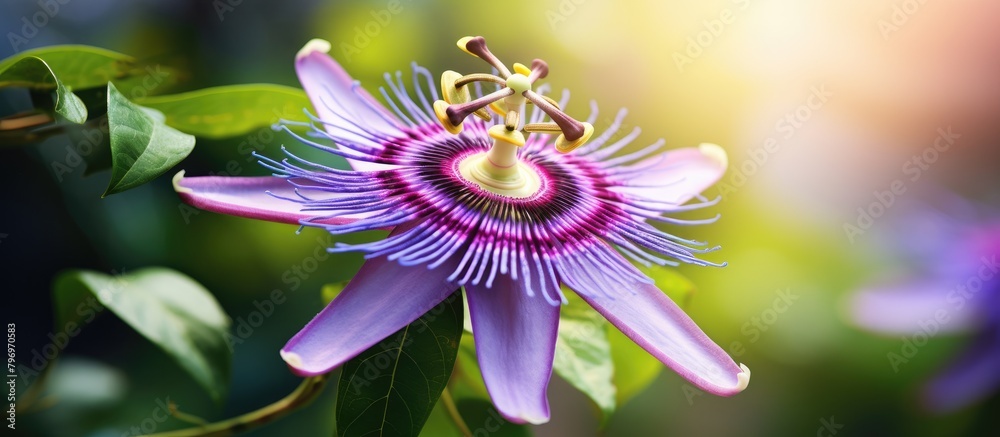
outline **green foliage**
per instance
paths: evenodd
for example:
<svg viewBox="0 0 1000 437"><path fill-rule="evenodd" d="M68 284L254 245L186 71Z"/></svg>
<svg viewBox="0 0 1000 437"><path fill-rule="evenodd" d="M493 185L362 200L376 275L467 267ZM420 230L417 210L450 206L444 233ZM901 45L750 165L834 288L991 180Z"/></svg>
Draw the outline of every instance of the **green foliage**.
<svg viewBox="0 0 1000 437"><path fill-rule="evenodd" d="M175 76L173 70L158 66L152 71L143 66L133 57L101 48L83 45L56 45L24 51L0 62L0 72L7 66L27 57L35 57L43 59L67 86L77 90L89 88L103 88L110 80L121 86L126 88L128 84L140 84L135 80L151 74L162 76Z"/></svg>
<svg viewBox="0 0 1000 437"><path fill-rule="evenodd" d="M697 289L694 283L675 269L671 267L661 266L643 267L639 266L640 270L654 280L655 285L677 304L683 308L687 305L696 293Z"/></svg>
<svg viewBox="0 0 1000 437"><path fill-rule="evenodd" d="M663 364L629 339L617 329L607 323L603 317L567 290L566 294L571 303L562 307L554 368L558 375L592 399L602 412L602 423L606 423L617 407L635 396L651 384L663 369ZM694 284L674 269L662 267L641 268L668 297L683 304L687 302L695 292Z"/></svg>
<svg viewBox="0 0 1000 437"><path fill-rule="evenodd" d="M69 90L55 74L48 64L40 58L29 56L12 61L8 60L0 64L0 87L15 86L24 87L39 90L55 89L56 96L55 107L55 112L61 115L71 122L79 124L84 123L87 118L87 109L81 100Z"/></svg>
<svg viewBox="0 0 1000 437"><path fill-rule="evenodd" d="M606 421L616 409L616 389L613 382L614 366L612 359L611 349L606 330L607 323L604 318L571 292L565 289L566 294L570 299L570 303L561 308L555 357L553 368L557 374L589 397L594 401L602 413L602 421Z"/></svg>
<svg viewBox="0 0 1000 437"><path fill-rule="evenodd" d="M529 437L533 435L528 426L515 424L506 421L493 406L489 401L478 399L462 399L457 402L457 409L474 436L487 435L494 437Z"/></svg>
<svg viewBox="0 0 1000 437"><path fill-rule="evenodd" d="M311 107L308 98L301 89L271 84L248 84L216 87L178 94L153 97L142 99L138 102L144 106L159 110L166 114L166 123L182 131L206 138L221 138L244 134L256 128L273 124L280 118L299 121L309 121L301 109Z"/></svg>
<svg viewBox="0 0 1000 437"><path fill-rule="evenodd" d="M663 364L640 347L614 327L608 327L608 339L611 349L611 356L615 370L613 380L616 390L616 401L618 405L623 405L629 400L642 391L653 382L663 369Z"/></svg>
<svg viewBox="0 0 1000 437"><path fill-rule="evenodd" d="M84 270L67 271L57 277L53 286L54 302L57 326L60 331L74 331L107 309L143 336L162 349L198 382L218 402L225 396L230 375L231 357L225 338L231 321L211 294L194 280L178 272L164 268L146 268L132 273L115 276Z"/></svg>
<svg viewBox="0 0 1000 437"><path fill-rule="evenodd" d="M463 327L462 294L459 290L419 319L344 364L339 382L336 415L338 435L342 437L376 435L418 435L450 378L457 354Z"/></svg>
<svg viewBox="0 0 1000 437"><path fill-rule="evenodd" d="M163 113L134 104L120 94L113 84L108 83L108 109L109 131L112 159L112 176L104 196L121 192L145 183L161 175L178 163L192 151L195 143L195 138L165 125Z"/></svg>

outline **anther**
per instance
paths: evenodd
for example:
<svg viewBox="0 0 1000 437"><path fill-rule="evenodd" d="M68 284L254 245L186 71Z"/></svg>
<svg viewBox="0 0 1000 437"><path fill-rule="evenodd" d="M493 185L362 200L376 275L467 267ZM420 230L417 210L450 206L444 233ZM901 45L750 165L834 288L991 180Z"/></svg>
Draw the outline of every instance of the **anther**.
<svg viewBox="0 0 1000 437"><path fill-rule="evenodd" d="M516 130L520 120L519 114L517 110L512 110L506 113L505 120L505 126L508 131Z"/></svg>
<svg viewBox="0 0 1000 437"><path fill-rule="evenodd" d="M531 67L531 72L529 76L529 81L532 83L539 79L542 79L546 77L549 71L548 66L546 62L540 59L533 59Z"/></svg>
<svg viewBox="0 0 1000 437"><path fill-rule="evenodd" d="M555 106L551 104L540 95L530 90L523 94L527 99L533 103L546 113L560 128L567 139L571 140L575 140L581 137L584 133L584 128L583 124L570 117Z"/></svg>
<svg viewBox="0 0 1000 437"><path fill-rule="evenodd" d="M562 132L560 127L554 123L548 122L546 123L529 123L525 125L523 129L530 133L544 133L549 134L560 133Z"/></svg>
<svg viewBox="0 0 1000 437"><path fill-rule="evenodd" d="M459 40L457 45L460 49L485 61L498 70L500 77L504 79L508 78L511 74L505 65L494 55L490 52L486 44L485 39L480 35L475 37L465 37Z"/></svg>

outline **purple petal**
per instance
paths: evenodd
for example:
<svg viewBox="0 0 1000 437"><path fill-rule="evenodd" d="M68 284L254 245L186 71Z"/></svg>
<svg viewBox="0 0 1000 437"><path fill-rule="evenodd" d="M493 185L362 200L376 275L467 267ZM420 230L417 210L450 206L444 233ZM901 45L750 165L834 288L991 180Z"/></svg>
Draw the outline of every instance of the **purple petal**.
<svg viewBox="0 0 1000 437"><path fill-rule="evenodd" d="M268 176L264 177L184 177L184 171L180 171L173 178L174 188L183 201L198 208L209 211L237 216L283 223L300 224L300 220L316 215L302 212L300 203L269 195L268 192L281 197L294 199L298 197L288 179ZM319 199L333 198L340 195L323 191L299 189L302 194ZM344 224L357 220L358 216L343 216L316 222L323 224ZM309 180L296 180L304 185L311 184Z"/></svg>
<svg viewBox="0 0 1000 437"><path fill-rule="evenodd" d="M948 301L950 284L926 282L908 284L875 288L861 291L854 295L849 302L849 316L852 321L862 328L886 334L910 335L919 332L926 332L930 334L960 332L966 331L976 323L975 310L968 305L962 310L955 310L955 304Z"/></svg>
<svg viewBox="0 0 1000 437"><path fill-rule="evenodd" d="M728 396L741 392L749 384L750 372L746 366L737 364L718 346L681 310L656 286L636 281L631 287L636 294L623 293L615 298L603 297L591 297L579 292L581 297L638 345L696 386L705 391L719 395Z"/></svg>
<svg viewBox="0 0 1000 437"><path fill-rule="evenodd" d="M310 376L323 374L340 365L422 316L454 292L457 286L444 280L455 268L455 262L449 261L435 269L429 269L424 265L405 267L382 256L365 262L360 271L337 297L285 345L281 352L282 357L296 374Z"/></svg>
<svg viewBox="0 0 1000 437"><path fill-rule="evenodd" d="M1000 326L994 326L986 332L981 333L959 358L940 375L926 385L924 392L924 402L931 410L944 413L957 410L983 399L996 392L1000 385Z"/></svg>
<svg viewBox="0 0 1000 437"><path fill-rule="evenodd" d="M673 150L640 162L636 166L650 166L635 177L627 180L628 186L615 188L615 191L620 191L643 199L680 205L698 195L718 181L726 171L728 164L728 159L724 150L720 146L705 143L697 148L686 148Z"/></svg>
<svg viewBox="0 0 1000 437"><path fill-rule="evenodd" d="M508 275L499 275L491 288L467 285L466 289L478 360L486 387L497 410L510 422L539 424L547 422L550 416L546 390L551 376L558 325L559 307L551 305L539 296L529 297L524 288L522 280L515 281Z"/></svg>
<svg viewBox="0 0 1000 437"><path fill-rule="evenodd" d="M397 119L366 91L362 88L327 54L331 44L322 40L312 40L303 47L296 56L296 69L299 79L311 101L320 119L327 123L326 130L337 137L363 144L371 143L363 137L354 133L361 130L387 136L396 137L404 136ZM365 171L383 169L384 165L347 159L355 170Z"/></svg>

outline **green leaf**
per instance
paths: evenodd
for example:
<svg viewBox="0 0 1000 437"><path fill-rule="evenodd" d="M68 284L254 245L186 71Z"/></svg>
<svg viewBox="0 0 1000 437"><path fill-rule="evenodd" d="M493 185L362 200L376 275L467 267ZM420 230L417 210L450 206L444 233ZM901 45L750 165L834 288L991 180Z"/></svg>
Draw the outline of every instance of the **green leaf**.
<svg viewBox="0 0 1000 437"><path fill-rule="evenodd" d="M640 347L614 327L609 327L608 332L608 338L611 349L611 354L614 370L613 381L617 391L616 396L616 405L623 405L650 385L664 368L663 364Z"/></svg>
<svg viewBox="0 0 1000 437"><path fill-rule="evenodd" d="M556 344L556 351L553 366L555 372L594 401L602 413L602 423L609 419L616 409L616 389L613 381L614 367L611 354L611 349L606 330L607 323L604 318L571 292L565 289L565 294L570 300L569 304L563 306L560 312L560 319Z"/></svg>
<svg viewBox="0 0 1000 437"><path fill-rule="evenodd" d="M694 283L686 277L680 274L675 268L655 265L650 267L639 266L641 271L654 280L656 286L681 307L686 307L696 293L697 289Z"/></svg>
<svg viewBox="0 0 1000 437"><path fill-rule="evenodd" d="M270 126L280 118L299 121L310 121L303 113L302 109L311 107L309 99L301 89L269 84L249 84L215 87L189 92L141 99L138 103L161 111L166 115L166 123L182 131L207 138L221 138L244 134L263 126Z"/></svg>
<svg viewBox="0 0 1000 437"><path fill-rule="evenodd" d="M37 57L27 57L11 63L4 63L0 68L0 88L10 86L17 86L35 89L47 89L54 88L56 92L55 112L61 115L71 122L78 124L84 123L87 118L87 110L83 102L64 85L46 62Z"/></svg>
<svg viewBox="0 0 1000 437"><path fill-rule="evenodd" d="M108 111L109 131L112 159L112 176L104 196L125 191L145 183L163 174L187 156L194 149L195 137L185 134L165 125L163 115L158 111L133 104L120 93L112 83L108 83Z"/></svg>
<svg viewBox="0 0 1000 437"><path fill-rule="evenodd" d="M473 436L508 437L532 437L532 432L528 426L511 423L505 420L489 401L477 399L463 399L456 402L458 410Z"/></svg>
<svg viewBox="0 0 1000 437"><path fill-rule="evenodd" d="M477 360L474 337L471 332L467 332L467 335L463 335L461 340L456 367L456 374L453 383L452 391L455 398L466 398L466 397L489 400L490 398L483 379Z"/></svg>
<svg viewBox="0 0 1000 437"><path fill-rule="evenodd" d="M324 305L326 305L333 301L344 289L350 281L342 281L342 282L326 284L321 288L321 298Z"/></svg>
<svg viewBox="0 0 1000 437"><path fill-rule="evenodd" d="M27 50L0 62L0 72L5 67L27 57L37 57L43 59L59 76L66 85L78 90L97 87L103 88L109 81L115 81L121 86L127 79L145 76L147 84L162 84L163 78L173 76L173 71L160 66L152 67L144 67L133 57L101 48L83 45L57 45Z"/></svg>
<svg viewBox="0 0 1000 437"><path fill-rule="evenodd" d="M75 270L62 273L56 279L53 287L57 332L71 332L92 321L95 316L107 309L143 336L162 349L172 358L218 401L224 399L230 374L231 355L225 339L231 322L212 295L198 283L186 275L166 268L148 268L115 277L93 271Z"/></svg>
<svg viewBox="0 0 1000 437"><path fill-rule="evenodd" d="M451 376L463 328L462 294L459 290L419 319L344 364L339 382L336 415L337 430L340 437L379 435L418 435Z"/></svg>

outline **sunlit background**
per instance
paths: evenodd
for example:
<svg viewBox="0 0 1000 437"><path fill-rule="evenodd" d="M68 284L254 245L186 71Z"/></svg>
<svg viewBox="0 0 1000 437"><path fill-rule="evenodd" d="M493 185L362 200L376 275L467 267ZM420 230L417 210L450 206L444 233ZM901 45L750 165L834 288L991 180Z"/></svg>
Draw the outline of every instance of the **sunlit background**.
<svg viewBox="0 0 1000 437"><path fill-rule="evenodd" d="M730 263L726 268L680 267L698 288L684 308L715 341L754 371L749 389L730 399L692 392L680 377L665 370L648 389L622 406L602 431L587 398L556 378L550 388L552 422L534 429L538 436L735 435L973 435L990 432L1000 407L999 396L950 414L932 414L922 407L919 388L968 342L968 337L935 336L904 364L894 367L887 356L902 349L902 337L873 335L851 325L845 311L846 296L868 284L918 273L907 261L906 246L945 230L933 227L902 236L896 223L930 207L951 214L941 197L962 196L988 210L1000 205L997 141L1000 137L1000 3L993 1L860 0L817 2L786 0L634 1L587 0L478 2L399 1L398 13L381 14L393 1L145 1L70 0L17 51L54 44L90 44L171 65L185 72L169 92L236 83L266 82L298 86L292 63L296 51L312 37L332 41L331 55L370 90L381 83L384 71L408 70L414 60L437 74L446 69L479 71L481 63L456 49L455 40L464 35L484 35L501 60L526 63L539 56L550 64L549 84L573 90L568 112L585 119L591 98L600 104L597 130L609 125L619 107L629 108L626 127L642 127L636 149L663 137L671 148L718 142L729 153L730 171L706 196L723 196L719 206L690 217L723 216L716 224L669 230L723 246L709 258ZM4 195L0 225L5 309L18 324L22 354L45 343L52 325L50 287L54 274L69 267L123 272L159 264L185 272L211 290L234 321L278 288L291 297L235 351L231 394L225 405L215 405L159 351L113 317L102 317L72 342L53 377L51 405L39 413L18 417L26 436L115 436L148 418L161 402L170 401L209 419L222 419L265 405L289 393L297 384L276 351L322 307L321 286L349 279L361 264L360 254L331 256L297 283L286 275L329 241L317 230L260 222L183 209L166 176L136 190L100 199L108 173L84 176L82 167L57 177L49 162L66 160L68 140L56 137L35 148L0 149ZM267 175L239 148L244 137L227 140L199 140L194 153L177 167L191 174ZM247 435L331 435L334 395L330 389L316 403L291 417ZM22 33L22 18L41 10L35 2L3 0L2 33ZM266 130L254 133L268 156L278 156L281 144L297 147L292 139ZM902 187L870 222L858 218L894 185ZM0 58L14 54L15 46L0 44ZM942 135L950 147L933 148ZM6 99L4 111L22 104ZM183 426L166 421L160 431Z"/></svg>

